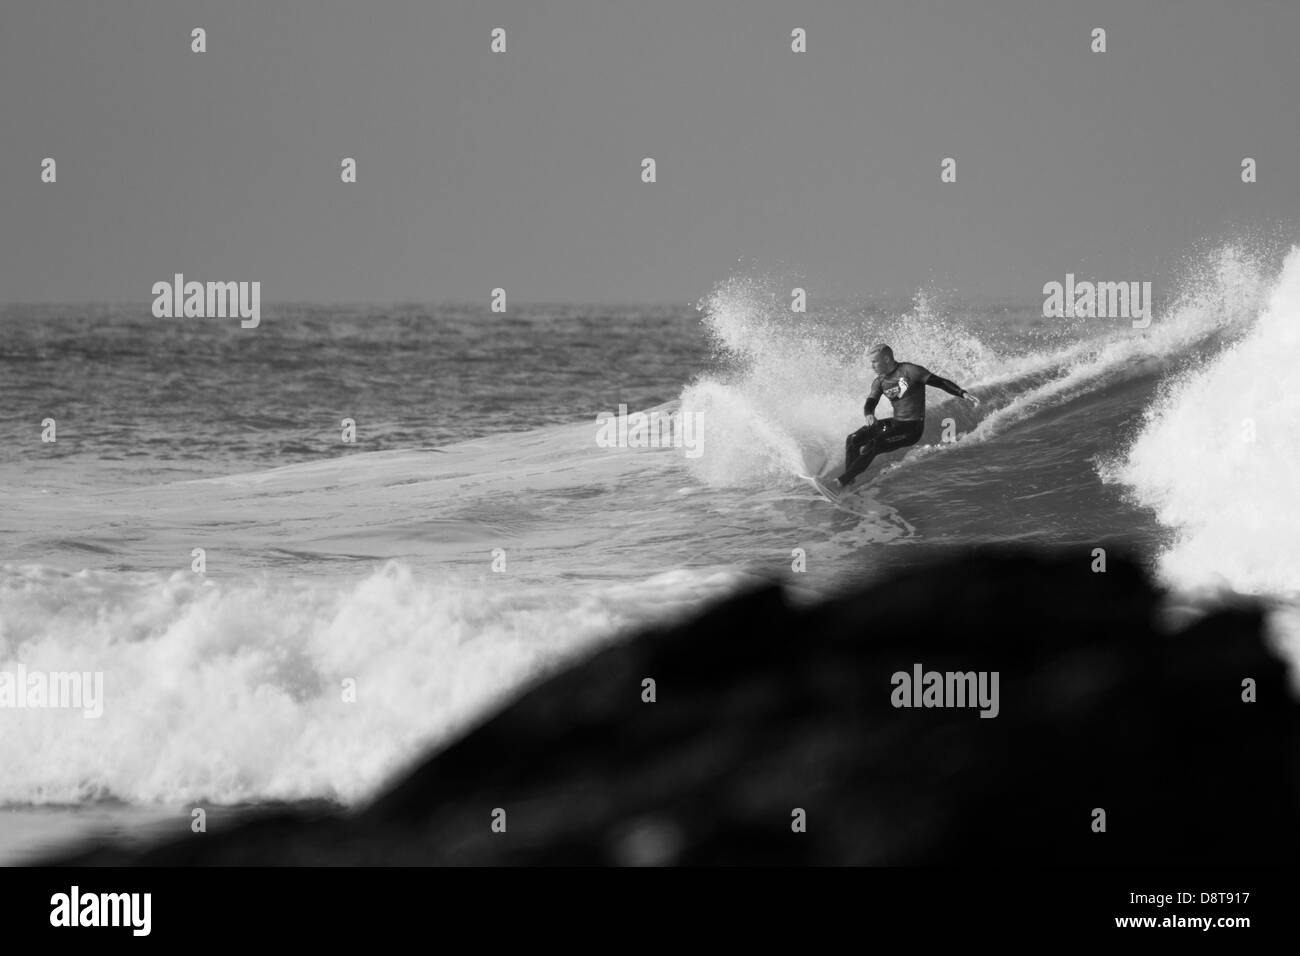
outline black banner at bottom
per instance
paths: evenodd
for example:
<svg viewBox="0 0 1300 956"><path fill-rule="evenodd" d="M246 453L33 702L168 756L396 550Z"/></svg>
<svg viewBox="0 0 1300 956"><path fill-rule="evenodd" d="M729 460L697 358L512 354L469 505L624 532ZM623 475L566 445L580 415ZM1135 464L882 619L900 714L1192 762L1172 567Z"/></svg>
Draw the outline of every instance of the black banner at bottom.
<svg viewBox="0 0 1300 956"><path fill-rule="evenodd" d="M215 945L279 940L337 945L420 932L435 948L440 938L499 943L502 939L596 941L694 940L705 934L769 944L785 932L807 944L833 930L854 939L1005 940L1054 938L1239 939L1261 931L1282 931L1292 873L1288 870L1243 869L1011 870L972 867L965 869L680 869L673 871L570 869L375 868L267 869L1 869L0 914L8 943L76 934L79 942L192 941Z"/></svg>

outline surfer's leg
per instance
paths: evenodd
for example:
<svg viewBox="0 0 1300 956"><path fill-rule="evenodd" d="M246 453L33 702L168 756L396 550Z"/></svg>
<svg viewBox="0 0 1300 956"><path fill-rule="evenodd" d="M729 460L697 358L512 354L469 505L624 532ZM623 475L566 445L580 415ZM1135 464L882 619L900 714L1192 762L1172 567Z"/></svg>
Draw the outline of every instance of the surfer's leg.
<svg viewBox="0 0 1300 956"><path fill-rule="evenodd" d="M924 421L897 422L891 418L877 423L877 430L861 454L845 471L838 480L842 488L847 486L870 465L875 456L881 453L898 450L916 443L920 438L924 429Z"/></svg>
<svg viewBox="0 0 1300 956"><path fill-rule="evenodd" d="M850 467L861 452L861 446L870 440L870 433L873 426L864 426L846 437L845 452L845 466L846 470Z"/></svg>
<svg viewBox="0 0 1300 956"><path fill-rule="evenodd" d="M860 454L837 480L841 487L847 486L869 466L878 452L878 447L874 442L870 442L862 448Z"/></svg>
<svg viewBox="0 0 1300 956"><path fill-rule="evenodd" d="M879 452L895 451L914 444L919 440L924 430L924 421L903 421L901 422L892 422L892 426L887 434L882 435L877 442Z"/></svg>
<svg viewBox="0 0 1300 956"><path fill-rule="evenodd" d="M846 465L844 473L837 479L841 486L847 485L859 474L868 467L877 453L877 440L879 435L888 431L888 420L876 422L874 426L865 426L849 436L846 446Z"/></svg>

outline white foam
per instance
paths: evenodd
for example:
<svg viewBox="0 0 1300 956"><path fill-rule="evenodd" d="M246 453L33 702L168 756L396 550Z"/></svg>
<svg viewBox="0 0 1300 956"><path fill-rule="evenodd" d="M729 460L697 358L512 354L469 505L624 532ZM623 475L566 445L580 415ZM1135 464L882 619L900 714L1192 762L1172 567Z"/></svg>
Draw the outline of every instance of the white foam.
<svg viewBox="0 0 1300 956"><path fill-rule="evenodd" d="M395 561L363 578L342 582L306 581L215 582L186 572L172 575L5 567L0 570L0 670L104 672L103 716L87 720L79 710L0 709L0 803L70 803L110 796L134 803L236 802L321 797L351 802L367 795L429 746L447 739L504 697L581 650L641 621L684 612L737 586L727 573L676 572L638 582L580 588L526 587L493 577L480 582L430 582ZM343 681L356 680L356 703L343 702Z"/></svg>
<svg viewBox="0 0 1300 956"><path fill-rule="evenodd" d="M1230 589L1242 593L1300 597L1300 509L1296 508L1297 475L1300 471L1300 264L1300 249L1292 249L1246 336L1170 385L1149 412L1146 426L1125 457L1107 476L1130 484L1139 500L1155 509L1161 522L1179 530L1178 542L1161 557L1160 570L1172 584L1185 589Z"/></svg>

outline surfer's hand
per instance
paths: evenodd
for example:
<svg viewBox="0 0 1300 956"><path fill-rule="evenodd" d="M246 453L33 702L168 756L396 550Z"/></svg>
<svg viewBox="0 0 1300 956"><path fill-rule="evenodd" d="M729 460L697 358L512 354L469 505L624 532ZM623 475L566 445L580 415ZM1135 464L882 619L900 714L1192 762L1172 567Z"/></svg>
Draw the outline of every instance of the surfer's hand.
<svg viewBox="0 0 1300 956"><path fill-rule="evenodd" d="M872 414L867 414L865 418L867 427L869 427L874 425L876 421L876 417Z"/></svg>
<svg viewBox="0 0 1300 956"><path fill-rule="evenodd" d="M973 407L980 405L980 400L974 395L968 392L963 392L961 397Z"/></svg>

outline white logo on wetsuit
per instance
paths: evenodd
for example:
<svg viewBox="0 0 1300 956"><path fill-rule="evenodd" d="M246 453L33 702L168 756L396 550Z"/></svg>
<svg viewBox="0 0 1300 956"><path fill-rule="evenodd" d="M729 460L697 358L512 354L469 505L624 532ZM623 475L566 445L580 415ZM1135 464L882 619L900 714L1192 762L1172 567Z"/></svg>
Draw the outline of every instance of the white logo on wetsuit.
<svg viewBox="0 0 1300 956"><path fill-rule="evenodd" d="M904 375L900 375L896 385L889 389L884 391L884 395L892 402L903 396L908 389L908 383Z"/></svg>

